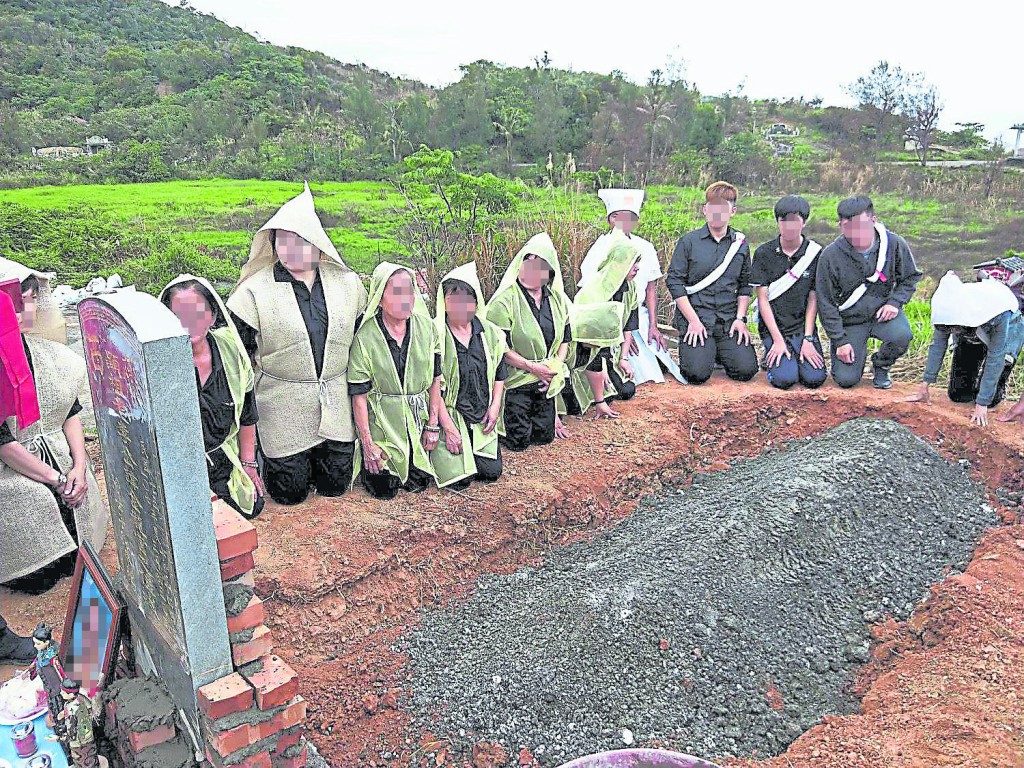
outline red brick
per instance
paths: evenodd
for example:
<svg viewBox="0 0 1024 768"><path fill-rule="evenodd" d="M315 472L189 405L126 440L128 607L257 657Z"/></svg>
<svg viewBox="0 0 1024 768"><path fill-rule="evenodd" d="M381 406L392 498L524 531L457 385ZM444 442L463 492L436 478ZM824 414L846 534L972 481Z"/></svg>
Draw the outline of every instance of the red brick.
<svg viewBox="0 0 1024 768"><path fill-rule="evenodd" d="M211 720L216 720L231 714L244 711L250 708L254 701L253 689L245 679L238 673L232 673L202 687L198 691L198 702L200 710Z"/></svg>
<svg viewBox="0 0 1024 768"><path fill-rule="evenodd" d="M274 757L272 761L272 768L305 768L307 760L307 749L305 744L299 754L294 757L288 758L281 756Z"/></svg>
<svg viewBox="0 0 1024 768"><path fill-rule="evenodd" d="M213 519L219 559L225 561L250 553L258 547L258 538L256 530L252 523L246 520L237 512L221 501L213 503Z"/></svg>
<svg viewBox="0 0 1024 768"><path fill-rule="evenodd" d="M253 554L248 552L220 563L221 575L222 580L226 581L242 575L254 569L255 565Z"/></svg>
<svg viewBox="0 0 1024 768"><path fill-rule="evenodd" d="M254 594L247 606L242 612L235 616L227 616L227 625L229 633L238 633L246 630L255 628L264 622L265 616L265 610L262 601Z"/></svg>
<svg viewBox="0 0 1024 768"><path fill-rule="evenodd" d="M135 732L133 731L128 733L128 741L132 752L137 754L148 748L167 742L175 737L176 731L174 726L172 724L159 726L151 731L143 732Z"/></svg>
<svg viewBox="0 0 1024 768"><path fill-rule="evenodd" d="M243 724L231 729L219 732L212 729L207 729L207 744L221 756L226 757L233 753L243 749L259 740L257 728L248 724Z"/></svg>
<svg viewBox="0 0 1024 768"><path fill-rule="evenodd" d="M228 767L224 761L225 759L207 747L206 752L206 757L208 762L216 768L272 768L269 751L262 751Z"/></svg>
<svg viewBox="0 0 1024 768"><path fill-rule="evenodd" d="M273 639L270 631L265 625L259 625L255 630L252 639L245 643L232 644L232 657L236 667L244 665L256 660L262 656L270 654L273 649Z"/></svg>
<svg viewBox="0 0 1024 768"><path fill-rule="evenodd" d="M272 752L272 757L278 756L289 748L298 744L302 736L303 730L301 727L291 732L282 734L279 738L275 748Z"/></svg>
<svg viewBox="0 0 1024 768"><path fill-rule="evenodd" d="M279 732L283 728L275 717L271 717L269 720L259 723L257 727L259 732L259 740L267 738Z"/></svg>
<svg viewBox="0 0 1024 768"><path fill-rule="evenodd" d="M248 680L255 690L257 704L260 709L270 709L285 704L298 694L298 677L292 668L276 655L262 657L263 670L248 676Z"/></svg>
<svg viewBox="0 0 1024 768"><path fill-rule="evenodd" d="M285 730L300 724L304 722L306 715L306 702L302 696L296 696L289 702L287 707L275 715L274 720L275 724L278 725L280 730Z"/></svg>

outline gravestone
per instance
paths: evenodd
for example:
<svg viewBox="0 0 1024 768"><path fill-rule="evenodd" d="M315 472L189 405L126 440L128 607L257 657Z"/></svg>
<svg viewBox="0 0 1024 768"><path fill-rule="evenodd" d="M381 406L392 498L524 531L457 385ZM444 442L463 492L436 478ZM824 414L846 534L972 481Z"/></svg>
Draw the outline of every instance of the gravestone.
<svg viewBox="0 0 1024 768"><path fill-rule="evenodd" d="M118 292L83 300L79 305L82 336L119 559L118 580L127 604L139 662L144 672L158 674L190 726L197 746L202 747L196 689L233 671L221 583L192 355L188 337L175 316L155 298L145 293Z"/></svg>

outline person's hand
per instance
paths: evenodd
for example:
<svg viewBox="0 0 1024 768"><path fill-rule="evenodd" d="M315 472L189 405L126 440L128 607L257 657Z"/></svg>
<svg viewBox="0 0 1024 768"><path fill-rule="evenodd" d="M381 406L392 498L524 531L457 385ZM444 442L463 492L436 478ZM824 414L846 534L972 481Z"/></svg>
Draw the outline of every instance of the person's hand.
<svg viewBox="0 0 1024 768"><path fill-rule="evenodd" d="M454 455L458 455L462 453L463 443L459 430L455 429L455 425L453 423L450 428L445 428L445 442L447 450Z"/></svg>
<svg viewBox="0 0 1024 768"><path fill-rule="evenodd" d="M601 402L596 405L596 410L595 419L616 419L620 417L620 413L614 410L605 402Z"/></svg>
<svg viewBox="0 0 1024 768"><path fill-rule="evenodd" d="M988 407L980 404L976 404L975 409L970 420L972 425L984 427L988 427Z"/></svg>
<svg viewBox="0 0 1024 768"><path fill-rule="evenodd" d="M667 344L656 323L652 320L649 326L648 336L647 340L649 345L655 349L664 351L667 350Z"/></svg>
<svg viewBox="0 0 1024 768"><path fill-rule="evenodd" d="M265 488L257 467L247 466L243 465L243 469L246 474L252 481L260 497L266 496Z"/></svg>
<svg viewBox="0 0 1024 768"><path fill-rule="evenodd" d="M565 427L560 417L556 413L555 424L555 433L557 438L562 439L566 439L570 437L570 433Z"/></svg>
<svg viewBox="0 0 1024 768"><path fill-rule="evenodd" d="M555 375L555 371L547 366L539 364L534 364L530 367L529 372L537 377L540 381L539 392L546 392L550 385Z"/></svg>
<svg viewBox="0 0 1024 768"><path fill-rule="evenodd" d="M633 379L633 368L630 362L626 358L620 357L617 365L622 373L623 377L629 379Z"/></svg>
<svg viewBox="0 0 1024 768"><path fill-rule="evenodd" d="M707 329L701 321L698 319L693 321L689 322L684 338L684 342L690 346L695 347L699 345L703 346L707 337Z"/></svg>
<svg viewBox="0 0 1024 768"><path fill-rule="evenodd" d="M799 358L801 362L807 362L814 368L819 370L824 368L824 360L822 354L818 351L813 342L805 340L802 343Z"/></svg>
<svg viewBox="0 0 1024 768"><path fill-rule="evenodd" d="M750 345L751 341L751 336L746 323L743 319L735 319L730 328L729 337L731 338L735 334L737 334L737 342L744 345Z"/></svg>
<svg viewBox="0 0 1024 768"><path fill-rule="evenodd" d="M768 368L772 368L776 367L780 364L783 357L791 359L792 355L784 339L781 337L772 339L772 345L767 354L765 362Z"/></svg>
<svg viewBox="0 0 1024 768"><path fill-rule="evenodd" d="M930 394L929 385L926 383L922 383L917 392L914 393L904 398L904 402L913 403L919 402L922 403L930 403Z"/></svg>
<svg viewBox="0 0 1024 768"><path fill-rule="evenodd" d="M855 353L851 344L847 343L840 346L836 349L836 356L843 362L847 364L852 364L855 359Z"/></svg>
<svg viewBox="0 0 1024 768"><path fill-rule="evenodd" d="M67 474L67 480L61 491L63 498L71 508L78 508L84 501L88 492L88 486L86 476L86 468L83 462L81 466L77 465L73 466Z"/></svg>
<svg viewBox="0 0 1024 768"><path fill-rule="evenodd" d="M886 322L895 318L899 312L898 308L890 304L884 304L876 313L876 318L881 322Z"/></svg>
<svg viewBox="0 0 1024 768"><path fill-rule="evenodd" d="M1000 414L996 417L997 421L1003 422L1024 421L1024 397L1023 399L1013 406L1005 413Z"/></svg>
<svg viewBox="0 0 1024 768"><path fill-rule="evenodd" d="M440 430L435 431L424 429L421 438L421 444L425 451L430 452L436 448L440 440Z"/></svg>
<svg viewBox="0 0 1024 768"><path fill-rule="evenodd" d="M386 459L386 454L384 450L375 444L374 440L370 439L362 442L363 463L365 467L370 474L381 474L384 470L384 466Z"/></svg>
<svg viewBox="0 0 1024 768"><path fill-rule="evenodd" d="M482 428L483 434L490 434L496 426L499 420L501 405L501 399L496 399L491 404L486 413Z"/></svg>

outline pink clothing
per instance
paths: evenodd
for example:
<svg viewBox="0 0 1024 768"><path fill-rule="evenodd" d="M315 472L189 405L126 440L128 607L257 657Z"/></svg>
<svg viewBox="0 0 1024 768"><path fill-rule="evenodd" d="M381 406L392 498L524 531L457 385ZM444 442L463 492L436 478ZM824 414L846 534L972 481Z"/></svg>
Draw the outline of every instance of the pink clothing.
<svg viewBox="0 0 1024 768"><path fill-rule="evenodd" d="M0 292L0 421L4 421L12 415L16 415L18 429L23 430L40 419L40 411L32 374L25 352L24 345L13 303L8 295Z"/></svg>

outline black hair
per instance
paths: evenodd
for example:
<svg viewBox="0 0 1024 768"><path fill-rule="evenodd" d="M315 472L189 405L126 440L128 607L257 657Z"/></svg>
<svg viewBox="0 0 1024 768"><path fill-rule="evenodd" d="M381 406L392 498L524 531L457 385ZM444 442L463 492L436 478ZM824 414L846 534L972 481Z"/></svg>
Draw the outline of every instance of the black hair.
<svg viewBox="0 0 1024 768"><path fill-rule="evenodd" d="M33 295L38 295L40 288L40 284L38 278L34 275L30 275L20 282L20 289L22 293L31 291Z"/></svg>
<svg viewBox="0 0 1024 768"><path fill-rule="evenodd" d="M43 622L39 622L33 634L33 639L40 641L47 642L52 641L52 630L48 625Z"/></svg>
<svg viewBox="0 0 1024 768"><path fill-rule="evenodd" d="M219 327L226 324L226 320L221 315L218 302L208 289L197 280L187 280L176 284L166 290L161 299L162 303L169 309L171 308L171 303L174 296L183 291L190 289L194 289L202 296L208 307L214 316L214 322L212 327Z"/></svg>
<svg viewBox="0 0 1024 768"><path fill-rule="evenodd" d="M477 297L476 292L471 285L461 280L453 278L449 278L443 281L442 291L445 297L453 295L466 295L476 301Z"/></svg>
<svg viewBox="0 0 1024 768"><path fill-rule="evenodd" d="M786 195L776 202L774 209L774 213L776 220L784 219L787 215L798 214L805 223L808 219L810 214L810 206L808 201L803 197L796 195Z"/></svg>
<svg viewBox="0 0 1024 768"><path fill-rule="evenodd" d="M843 199L837 206L837 214L840 221L848 220L866 212L869 216L874 216L874 210L872 200L866 196L861 195Z"/></svg>

